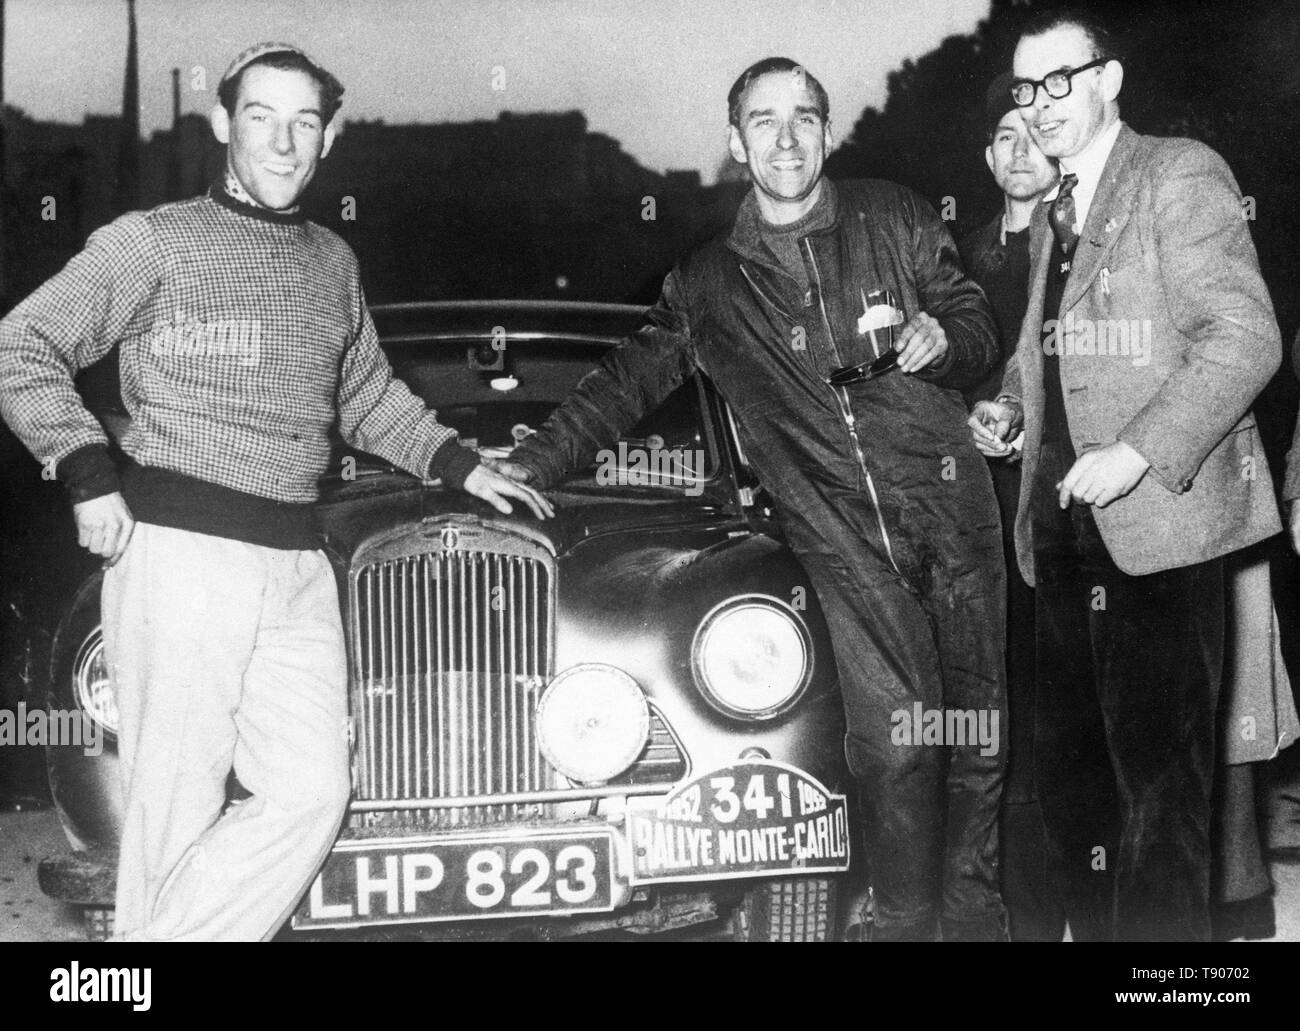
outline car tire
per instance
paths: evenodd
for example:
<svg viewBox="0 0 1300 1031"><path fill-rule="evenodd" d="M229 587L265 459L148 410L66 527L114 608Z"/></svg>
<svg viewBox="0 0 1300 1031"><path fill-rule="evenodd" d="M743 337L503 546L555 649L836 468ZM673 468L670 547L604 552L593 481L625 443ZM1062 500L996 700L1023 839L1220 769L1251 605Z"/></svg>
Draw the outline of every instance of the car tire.
<svg viewBox="0 0 1300 1031"><path fill-rule="evenodd" d="M104 733L102 753L96 760L88 760L80 747L65 745L46 747L47 766L53 799L67 838L75 851L87 851L106 847L115 849L120 832L121 810L120 790L116 768L116 737ZM83 584L56 635L51 656L51 676L48 703L52 710L79 711L80 706L72 683L77 654L86 642L100 633L100 592L103 575L97 574Z"/></svg>
<svg viewBox="0 0 1300 1031"><path fill-rule="evenodd" d="M822 942L835 940L837 925L837 885L834 879L821 877L775 878L748 891L732 916L733 940L741 942Z"/></svg>

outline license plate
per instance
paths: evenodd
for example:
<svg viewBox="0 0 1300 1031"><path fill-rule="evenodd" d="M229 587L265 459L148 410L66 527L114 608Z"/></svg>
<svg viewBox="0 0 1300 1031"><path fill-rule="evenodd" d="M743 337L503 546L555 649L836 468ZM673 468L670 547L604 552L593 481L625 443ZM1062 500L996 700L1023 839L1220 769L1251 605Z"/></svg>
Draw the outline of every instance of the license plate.
<svg viewBox="0 0 1300 1031"><path fill-rule="evenodd" d="M587 831L505 837L494 835L353 842L343 840L336 845L292 921L295 928L341 928L380 924L467 920L608 911L614 908L613 834L606 828Z"/></svg>

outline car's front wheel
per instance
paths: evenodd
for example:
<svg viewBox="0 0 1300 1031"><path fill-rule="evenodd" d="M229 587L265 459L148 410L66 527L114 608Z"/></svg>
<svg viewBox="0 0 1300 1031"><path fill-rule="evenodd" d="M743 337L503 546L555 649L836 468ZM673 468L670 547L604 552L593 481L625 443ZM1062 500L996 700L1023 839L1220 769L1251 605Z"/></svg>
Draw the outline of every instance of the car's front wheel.
<svg viewBox="0 0 1300 1031"><path fill-rule="evenodd" d="M52 651L49 706L52 713L71 715L80 721L83 732L79 739L47 744L47 764L53 798L70 843L77 852L97 848L116 849L121 827L121 787L117 765L116 706L107 672L100 618L101 573L84 582L56 635ZM94 723L95 738L87 748L86 734Z"/></svg>
<svg viewBox="0 0 1300 1031"><path fill-rule="evenodd" d="M834 879L822 877L791 877L763 882L747 892L732 916L733 940L743 942L822 942L835 940L837 925L837 885Z"/></svg>

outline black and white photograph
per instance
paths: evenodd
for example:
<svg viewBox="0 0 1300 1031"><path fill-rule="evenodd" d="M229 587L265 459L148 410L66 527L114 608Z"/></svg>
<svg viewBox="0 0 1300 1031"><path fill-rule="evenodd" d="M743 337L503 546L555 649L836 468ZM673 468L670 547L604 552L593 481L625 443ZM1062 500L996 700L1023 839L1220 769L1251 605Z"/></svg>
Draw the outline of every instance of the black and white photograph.
<svg viewBox="0 0 1300 1031"><path fill-rule="evenodd" d="M92 943L247 942L1036 942L1034 962L1059 963L1046 943L1107 942L1147 959L1095 983L1114 1006L1248 1007L1257 988L1230 942L1300 942L1300 432L1299 5L1278 2L943 0L0 0L0 942ZM95 949L50 972L49 1000L148 1006L149 980L113 979ZM1215 942L1214 966L1186 967L1168 948Z"/></svg>

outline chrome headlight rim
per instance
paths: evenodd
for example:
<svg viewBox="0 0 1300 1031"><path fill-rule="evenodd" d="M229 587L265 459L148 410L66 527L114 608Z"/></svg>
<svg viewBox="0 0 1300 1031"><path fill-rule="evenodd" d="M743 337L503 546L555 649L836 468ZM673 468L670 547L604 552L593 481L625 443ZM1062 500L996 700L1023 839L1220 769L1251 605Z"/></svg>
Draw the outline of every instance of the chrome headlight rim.
<svg viewBox="0 0 1300 1031"><path fill-rule="evenodd" d="M797 706L807 692L813 680L815 657L812 636L805 622L794 608L781 599L771 595L755 592L730 597L719 603L707 612L696 629L691 645L691 661L692 675L699 692L712 707L727 716L748 721L768 721L783 716ZM738 610L748 608L762 608L775 611L786 618L798 636L804 655L803 670L796 686L782 701L761 709L749 709L735 706L719 696L709 684L703 666L703 653L710 632L720 620Z"/></svg>
<svg viewBox="0 0 1300 1031"><path fill-rule="evenodd" d="M120 720L104 653L104 641L102 627L96 626L83 640L74 657L71 675L74 698L79 709L108 736L117 737ZM97 664L100 669L99 673L93 672Z"/></svg>
<svg viewBox="0 0 1300 1031"><path fill-rule="evenodd" d="M641 755L650 738L651 721L649 701L645 692L635 678L621 668L602 662L580 662L566 668L551 678L538 701L536 713L537 743L544 759L558 772L572 783L586 787L607 784L630 769ZM577 677L593 675L603 677L620 686L635 709L635 721L640 733L628 736L630 741L634 735L639 742L634 750L630 748L619 756L621 765L610 772L601 771L600 776L590 776L590 770L578 770L569 762L569 757L557 754L547 729L546 712L569 681ZM622 762L623 754L631 755Z"/></svg>

